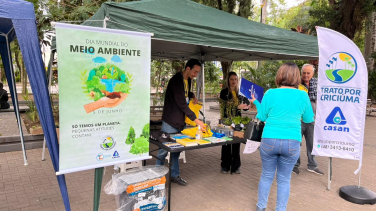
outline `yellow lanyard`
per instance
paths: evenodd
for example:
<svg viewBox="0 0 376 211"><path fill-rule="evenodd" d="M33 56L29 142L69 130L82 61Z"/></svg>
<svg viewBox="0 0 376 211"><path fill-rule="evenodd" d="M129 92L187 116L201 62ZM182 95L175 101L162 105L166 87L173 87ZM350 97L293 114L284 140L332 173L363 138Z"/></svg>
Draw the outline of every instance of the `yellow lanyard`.
<svg viewBox="0 0 376 211"><path fill-rule="evenodd" d="M188 80L184 79L184 85L185 97L188 97Z"/></svg>
<svg viewBox="0 0 376 211"><path fill-rule="evenodd" d="M236 91L232 91L233 99L236 105L238 105L239 104L237 94L236 96Z"/></svg>

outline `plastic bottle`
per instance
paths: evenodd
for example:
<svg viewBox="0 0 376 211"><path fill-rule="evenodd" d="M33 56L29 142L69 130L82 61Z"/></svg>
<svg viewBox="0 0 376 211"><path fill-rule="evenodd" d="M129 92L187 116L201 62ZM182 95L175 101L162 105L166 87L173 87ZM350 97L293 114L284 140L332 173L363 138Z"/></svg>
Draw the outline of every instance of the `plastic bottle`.
<svg viewBox="0 0 376 211"><path fill-rule="evenodd" d="M198 128L196 132L195 138L197 139L195 140L202 140L203 135L201 129L199 125Z"/></svg>

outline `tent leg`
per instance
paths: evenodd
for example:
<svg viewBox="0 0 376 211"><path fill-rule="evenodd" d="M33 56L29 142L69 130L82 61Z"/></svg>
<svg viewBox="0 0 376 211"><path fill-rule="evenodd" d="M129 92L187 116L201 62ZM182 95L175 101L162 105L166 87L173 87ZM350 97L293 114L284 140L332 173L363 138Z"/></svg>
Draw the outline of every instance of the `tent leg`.
<svg viewBox="0 0 376 211"><path fill-rule="evenodd" d="M46 139L44 138L43 146L42 153L42 161L45 161L45 155L46 143Z"/></svg>
<svg viewBox="0 0 376 211"><path fill-rule="evenodd" d="M52 63L54 56L54 52L52 52L50 58L48 69L49 69L48 86L49 95L51 92L51 88L52 72ZM45 155L46 143L46 139L44 138L43 146L42 155L42 161L45 161Z"/></svg>
<svg viewBox="0 0 376 211"><path fill-rule="evenodd" d="M12 87L12 91L14 95L15 102L14 102L16 114L17 121L19 129L21 141L22 151L23 151L24 163L25 167L27 164L28 166L26 153L25 149L23 133L22 128L21 120L19 110L18 100L15 81L14 74L14 72L11 59L13 57L11 57L9 41L7 36L5 36L7 47L8 54L9 58L9 62L11 74Z"/></svg>
<svg viewBox="0 0 376 211"><path fill-rule="evenodd" d="M328 186L327 190L330 190L331 188L331 182L332 178L331 180L332 174L332 157L329 158L328 173L329 171L328 178Z"/></svg>
<svg viewBox="0 0 376 211"><path fill-rule="evenodd" d="M103 177L104 167L100 167L102 168L96 168L95 171L94 189L94 194L93 207L93 211L97 211L99 210L100 198L102 182Z"/></svg>
<svg viewBox="0 0 376 211"><path fill-rule="evenodd" d="M204 77L205 73L204 72L205 62L206 61L202 60L202 83L203 99L203 103L202 101L203 105L203 115L205 119L205 81ZM205 121L204 123L206 123Z"/></svg>

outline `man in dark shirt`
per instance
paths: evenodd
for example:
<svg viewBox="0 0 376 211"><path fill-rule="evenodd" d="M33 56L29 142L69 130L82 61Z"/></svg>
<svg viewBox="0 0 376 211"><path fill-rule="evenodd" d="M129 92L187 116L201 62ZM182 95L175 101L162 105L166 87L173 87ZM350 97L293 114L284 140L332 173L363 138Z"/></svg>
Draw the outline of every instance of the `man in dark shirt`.
<svg viewBox="0 0 376 211"><path fill-rule="evenodd" d="M7 103L8 99L8 95L7 91L3 89L3 83L0 82L0 109L6 109L10 108L10 106L8 102Z"/></svg>
<svg viewBox="0 0 376 211"><path fill-rule="evenodd" d="M204 123L198 119L192 110L188 106L190 100L193 100L194 104L198 102L198 100L192 92L190 92L191 83L191 79L196 78L201 69L201 64L198 60L194 59L190 59L186 64L184 71L176 74L169 80L165 96L164 107L162 117L162 131L168 133L180 133L184 129L185 125L185 116L196 123L204 131ZM184 186L188 183L180 177L179 166L179 160L180 152L175 153L171 153L171 160L172 164L171 175L171 181ZM165 158L167 155L167 150L160 149L158 154L157 165L164 165Z"/></svg>

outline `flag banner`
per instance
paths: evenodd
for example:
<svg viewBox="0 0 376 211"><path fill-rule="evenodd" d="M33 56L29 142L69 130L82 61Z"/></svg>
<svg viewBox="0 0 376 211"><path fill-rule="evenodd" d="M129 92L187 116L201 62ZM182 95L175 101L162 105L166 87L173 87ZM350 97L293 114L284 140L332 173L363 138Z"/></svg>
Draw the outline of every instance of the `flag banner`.
<svg viewBox="0 0 376 211"><path fill-rule="evenodd" d="M240 92L241 94L249 99L250 99L253 97L250 95L254 94L255 97L261 104L264 93L264 88L247 80L243 78L242 77L240 84Z"/></svg>
<svg viewBox="0 0 376 211"><path fill-rule="evenodd" d="M59 92L60 142L59 146L60 162L59 174L67 173L145 159L149 158L149 133L150 111L150 71L151 49L151 34L67 24L55 23L56 33L58 60Z"/></svg>
<svg viewBox="0 0 376 211"><path fill-rule="evenodd" d="M363 148L364 131L367 96L368 77L366 64L363 55L355 44L349 39L343 35L335 31L325 28L317 27L319 51L319 63L317 95L317 106L314 135L314 141L312 154L322 156L333 157L356 160L360 160L358 169L360 171Z"/></svg>

